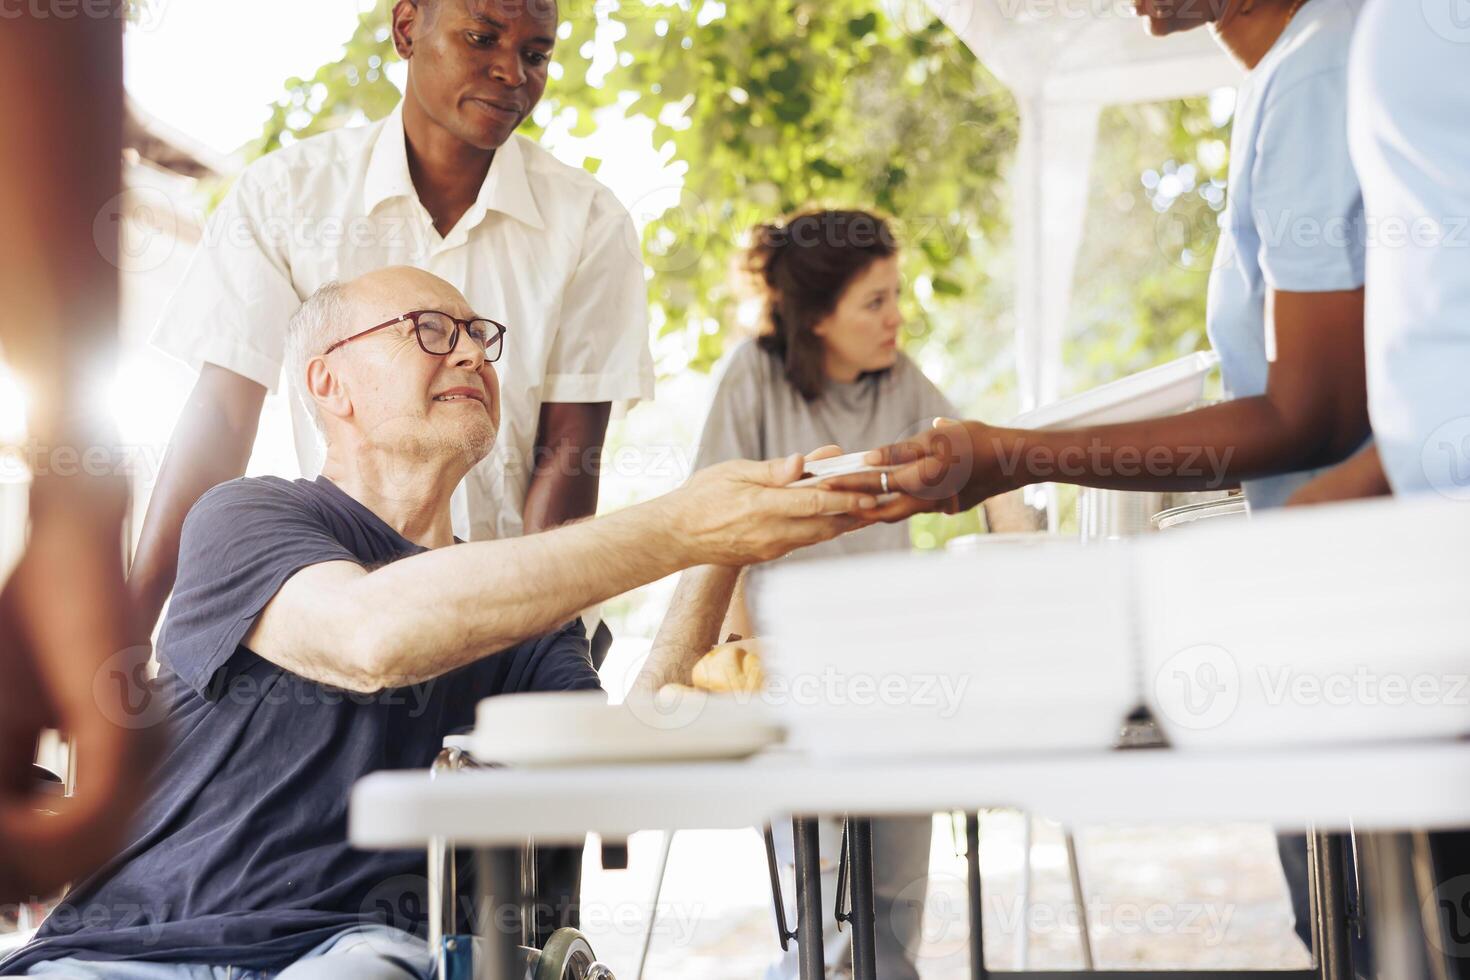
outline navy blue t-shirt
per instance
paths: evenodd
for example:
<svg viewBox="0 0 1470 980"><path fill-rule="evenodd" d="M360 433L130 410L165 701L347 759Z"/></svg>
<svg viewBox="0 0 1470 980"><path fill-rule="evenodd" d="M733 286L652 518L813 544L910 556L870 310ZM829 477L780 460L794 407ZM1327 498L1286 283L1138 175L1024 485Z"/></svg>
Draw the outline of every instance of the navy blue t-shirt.
<svg viewBox="0 0 1470 980"><path fill-rule="evenodd" d="M42 926L35 941L0 967L0 974L15 973L43 960L67 957L201 963L279 970L343 929L375 920L424 935L426 862L423 851L357 851L347 843L348 800L355 781L374 770L428 768L448 733L472 726L478 699L508 692L599 689L580 622L417 686L364 695L314 683L266 661L241 644L257 616L292 573L326 561L351 561L370 569L423 551L327 479L318 480L241 479L216 487L199 500L184 523L175 593L159 642L160 673L152 690L165 704L170 738L129 845L112 861L78 886Z"/></svg>

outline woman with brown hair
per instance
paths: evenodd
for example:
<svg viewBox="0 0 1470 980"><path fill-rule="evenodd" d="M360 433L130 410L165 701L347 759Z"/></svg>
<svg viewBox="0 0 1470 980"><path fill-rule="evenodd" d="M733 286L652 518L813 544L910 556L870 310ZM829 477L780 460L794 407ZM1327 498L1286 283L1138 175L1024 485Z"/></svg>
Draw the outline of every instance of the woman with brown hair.
<svg viewBox="0 0 1470 980"><path fill-rule="evenodd" d="M761 336L736 347L725 361L700 441L696 469L731 459L768 459L835 445L854 452L930 428L935 417L955 418L955 407L899 348L901 328L899 246L887 221L864 211L808 211L756 229L744 261L764 305ZM914 980L933 821L922 817L874 821L878 975L893 980ZM909 549L908 526L880 523L795 553L787 561ZM822 833L823 894L833 895L840 830L827 823ZM750 635L742 589L737 589L722 632ZM837 933L833 922L825 931L829 964L845 958L848 933ZM795 948L766 974L770 980L797 976ZM777 824L778 847L790 847L790 826Z"/></svg>
<svg viewBox="0 0 1470 980"><path fill-rule="evenodd" d="M900 309L901 281L898 242L887 220L863 211L813 210L754 229L744 264L764 306L760 336L737 346L726 358L700 439L696 469L732 458L767 459L833 444L851 452L891 442L896 434L915 435L930 427L935 417L955 417L954 406L898 347L904 318ZM877 525L799 554L808 557L907 549L910 541L906 525Z"/></svg>

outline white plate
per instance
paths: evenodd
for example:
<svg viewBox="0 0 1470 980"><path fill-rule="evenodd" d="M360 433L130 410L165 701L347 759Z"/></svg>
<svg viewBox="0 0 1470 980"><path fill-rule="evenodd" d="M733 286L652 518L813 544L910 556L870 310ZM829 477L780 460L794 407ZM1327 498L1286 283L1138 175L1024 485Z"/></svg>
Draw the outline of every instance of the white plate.
<svg viewBox="0 0 1470 980"><path fill-rule="evenodd" d="M804 478L790 485L794 487L802 487L811 486L836 477L880 472L886 467L865 464L864 460L868 451L863 451L817 461L810 461L805 464Z"/></svg>
<svg viewBox="0 0 1470 980"><path fill-rule="evenodd" d="M677 696L633 700L622 705L610 705L602 692L565 692L506 695L480 701L473 741L475 758L481 762L515 766L552 767L623 763L647 763L744 758L780 742L784 733L756 700L686 691Z"/></svg>

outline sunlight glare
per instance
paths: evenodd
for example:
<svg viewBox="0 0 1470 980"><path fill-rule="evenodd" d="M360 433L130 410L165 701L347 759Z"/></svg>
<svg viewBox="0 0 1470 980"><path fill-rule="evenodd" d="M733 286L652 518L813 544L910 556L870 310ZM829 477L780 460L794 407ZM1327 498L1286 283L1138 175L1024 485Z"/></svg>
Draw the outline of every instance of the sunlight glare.
<svg viewBox="0 0 1470 980"><path fill-rule="evenodd" d="M24 440L27 429L27 394L20 380L4 363L0 361L0 444L17 444Z"/></svg>

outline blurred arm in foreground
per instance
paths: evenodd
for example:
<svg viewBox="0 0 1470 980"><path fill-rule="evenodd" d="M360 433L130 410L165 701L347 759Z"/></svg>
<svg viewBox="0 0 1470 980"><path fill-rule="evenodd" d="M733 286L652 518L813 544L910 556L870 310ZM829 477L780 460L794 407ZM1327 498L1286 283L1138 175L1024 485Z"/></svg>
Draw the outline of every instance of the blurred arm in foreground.
<svg viewBox="0 0 1470 980"><path fill-rule="evenodd" d="M0 245L0 344L29 396L28 438L22 453L32 472L29 545L0 596L0 901L43 896L106 860L127 833L129 817L145 789L146 728L131 719L148 650L129 647L131 633L121 551L127 488L110 422L97 408L115 367L118 299L116 198L119 188L122 107L122 17L50 18L30 12L8 21L0 35L0 130L15 136L0 157L0 213L7 217ZM82 769L75 795L59 813L45 814L30 782L37 734L50 726L74 736Z"/></svg>

